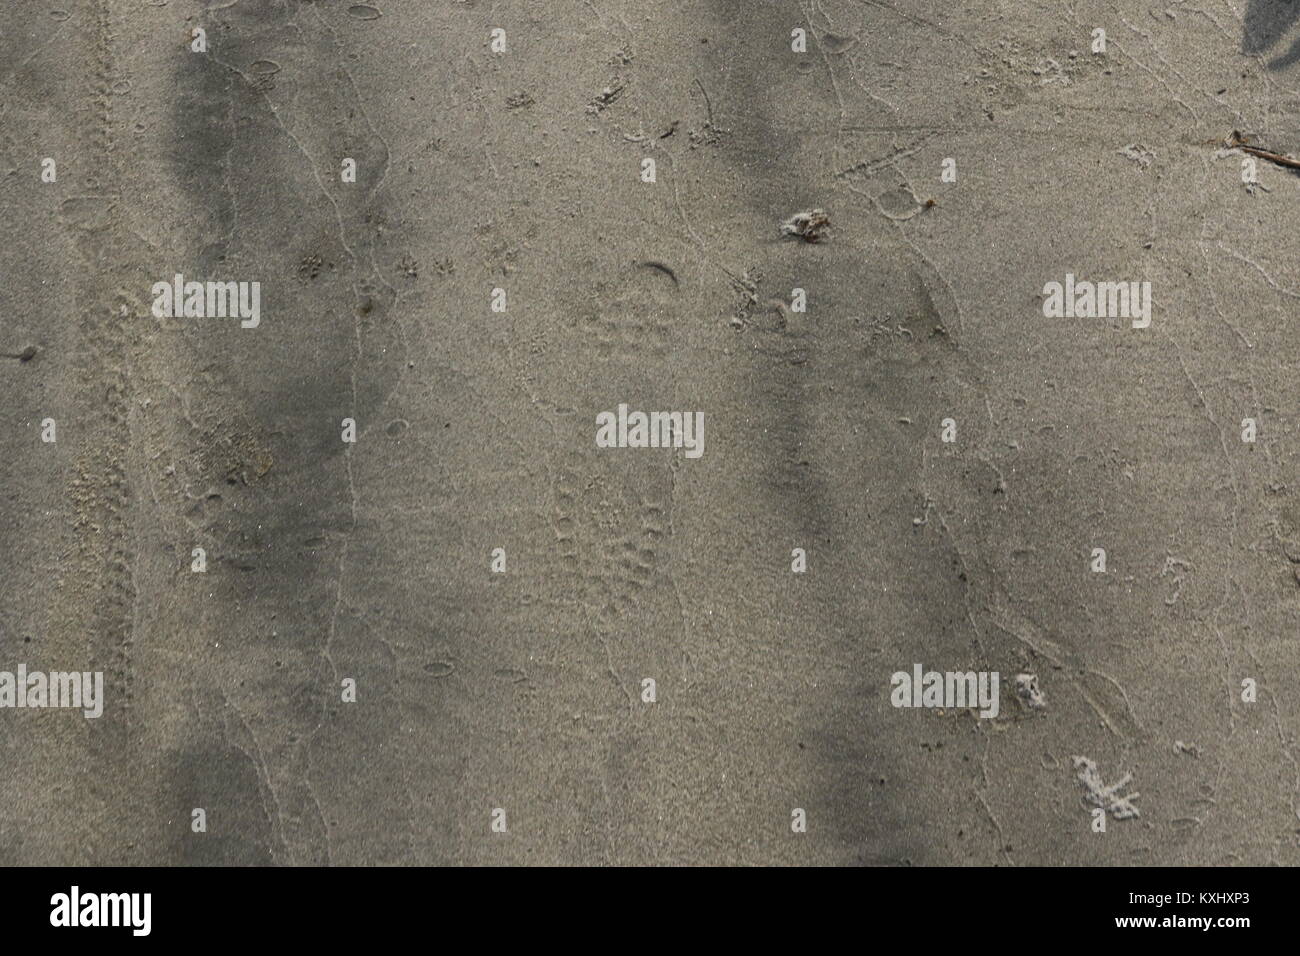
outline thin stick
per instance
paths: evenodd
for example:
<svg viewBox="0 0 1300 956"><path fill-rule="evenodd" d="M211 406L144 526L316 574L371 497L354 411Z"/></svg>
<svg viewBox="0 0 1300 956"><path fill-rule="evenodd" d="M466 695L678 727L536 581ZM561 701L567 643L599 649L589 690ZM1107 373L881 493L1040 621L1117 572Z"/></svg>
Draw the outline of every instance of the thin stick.
<svg viewBox="0 0 1300 956"><path fill-rule="evenodd" d="M1235 148L1288 168L1300 170L1300 161L1287 156L1248 145L1245 140L1238 131L1234 131L1232 135L1226 142L1226 147Z"/></svg>

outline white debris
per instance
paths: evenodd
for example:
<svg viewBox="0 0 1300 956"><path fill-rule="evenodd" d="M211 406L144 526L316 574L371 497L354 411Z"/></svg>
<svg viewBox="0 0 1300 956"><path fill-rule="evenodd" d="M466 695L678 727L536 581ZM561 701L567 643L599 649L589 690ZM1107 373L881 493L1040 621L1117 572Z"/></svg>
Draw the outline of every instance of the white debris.
<svg viewBox="0 0 1300 956"><path fill-rule="evenodd" d="M1036 674L1022 673L1015 676L1015 692L1022 704L1032 710L1041 710L1046 709L1045 697L1038 685Z"/></svg>
<svg viewBox="0 0 1300 956"><path fill-rule="evenodd" d="M1127 145L1123 149L1116 151L1128 159L1137 163L1144 168L1149 167L1155 158L1155 153L1147 147L1137 143L1132 143Z"/></svg>
<svg viewBox="0 0 1300 956"><path fill-rule="evenodd" d="M819 242L830 223L829 218L821 208L815 208L794 214L781 224L780 231L782 236L795 236L811 243Z"/></svg>
<svg viewBox="0 0 1300 956"><path fill-rule="evenodd" d="M1072 757L1078 779L1085 789L1085 794L1090 803L1107 811L1117 820L1127 819L1140 816L1140 811L1131 803L1141 795L1135 792L1122 797L1116 792L1127 786L1131 779L1131 774L1126 773L1115 783L1108 786L1103 782L1094 761L1086 757L1076 755Z"/></svg>

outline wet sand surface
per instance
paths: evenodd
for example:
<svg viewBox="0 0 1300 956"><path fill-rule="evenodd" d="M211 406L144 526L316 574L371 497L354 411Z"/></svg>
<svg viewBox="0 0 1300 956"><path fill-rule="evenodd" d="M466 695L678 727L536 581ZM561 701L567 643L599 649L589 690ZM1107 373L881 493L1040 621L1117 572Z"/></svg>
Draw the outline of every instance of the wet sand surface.
<svg viewBox="0 0 1300 956"><path fill-rule="evenodd" d="M1295 864L1300 807L1296 696L1300 550L1296 366L1300 276L1288 227L1300 216L1300 177L1260 156L1253 185L1225 140L1237 129L1270 152L1300 156L1300 26L1289 3L1233 0L1135 8L1106 3L770 2L188 0L6 3L0 25L0 670L103 671L104 713L0 708L0 864ZM596 415L619 407L704 413L704 451L597 447ZM999 713L892 705L891 674L925 670L1000 673ZM1151 284L1151 319L1045 317L1044 286L1066 277ZM154 283L190 279L260 282L261 320L154 315ZM1141 811L1096 819L1075 758L1086 758ZM831 220L821 242L781 235L784 220L816 208ZM1030 708L1013 689L1016 674L1036 674L1044 706Z"/></svg>

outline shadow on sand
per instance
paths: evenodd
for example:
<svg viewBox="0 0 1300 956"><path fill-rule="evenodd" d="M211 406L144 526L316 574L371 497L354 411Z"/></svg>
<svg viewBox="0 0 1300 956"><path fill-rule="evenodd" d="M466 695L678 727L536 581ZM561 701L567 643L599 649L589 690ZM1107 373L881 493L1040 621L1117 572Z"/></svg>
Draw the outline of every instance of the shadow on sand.
<svg viewBox="0 0 1300 956"><path fill-rule="evenodd" d="M1300 0L1249 0L1243 26L1242 52L1249 54L1261 54L1274 48L1287 31L1300 17ZM1300 60L1300 37L1296 37L1285 54L1276 57L1268 62L1268 68L1274 70L1286 68Z"/></svg>

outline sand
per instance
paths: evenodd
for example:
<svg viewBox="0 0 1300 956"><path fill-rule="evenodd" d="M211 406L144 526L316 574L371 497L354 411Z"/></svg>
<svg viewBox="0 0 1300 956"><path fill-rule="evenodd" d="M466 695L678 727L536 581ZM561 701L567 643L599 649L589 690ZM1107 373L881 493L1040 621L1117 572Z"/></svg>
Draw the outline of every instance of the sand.
<svg viewBox="0 0 1300 956"><path fill-rule="evenodd" d="M1260 0L1158 5L716 0L702 3L262 0L33 0L0 10L0 669L104 672L104 714L0 708L0 864L672 864L1071 865L1296 863L1300 800L1295 686L1300 512L1296 500L1300 277L1289 229L1300 213L1300 178L1272 160L1224 145L1237 130L1265 152L1300 156L1300 68L1294 5ZM1000 711L891 705L889 678L914 666L1002 674ZM597 446L597 415L619 408L704 414L705 450ZM153 285L185 279L260 283L260 321L153 313ZM1119 315L1045 317L1044 288L1067 278L1151 285L1151 325ZM1138 815L1105 813L1124 776ZM1101 790L1081 786L1075 759L1092 764Z"/></svg>

